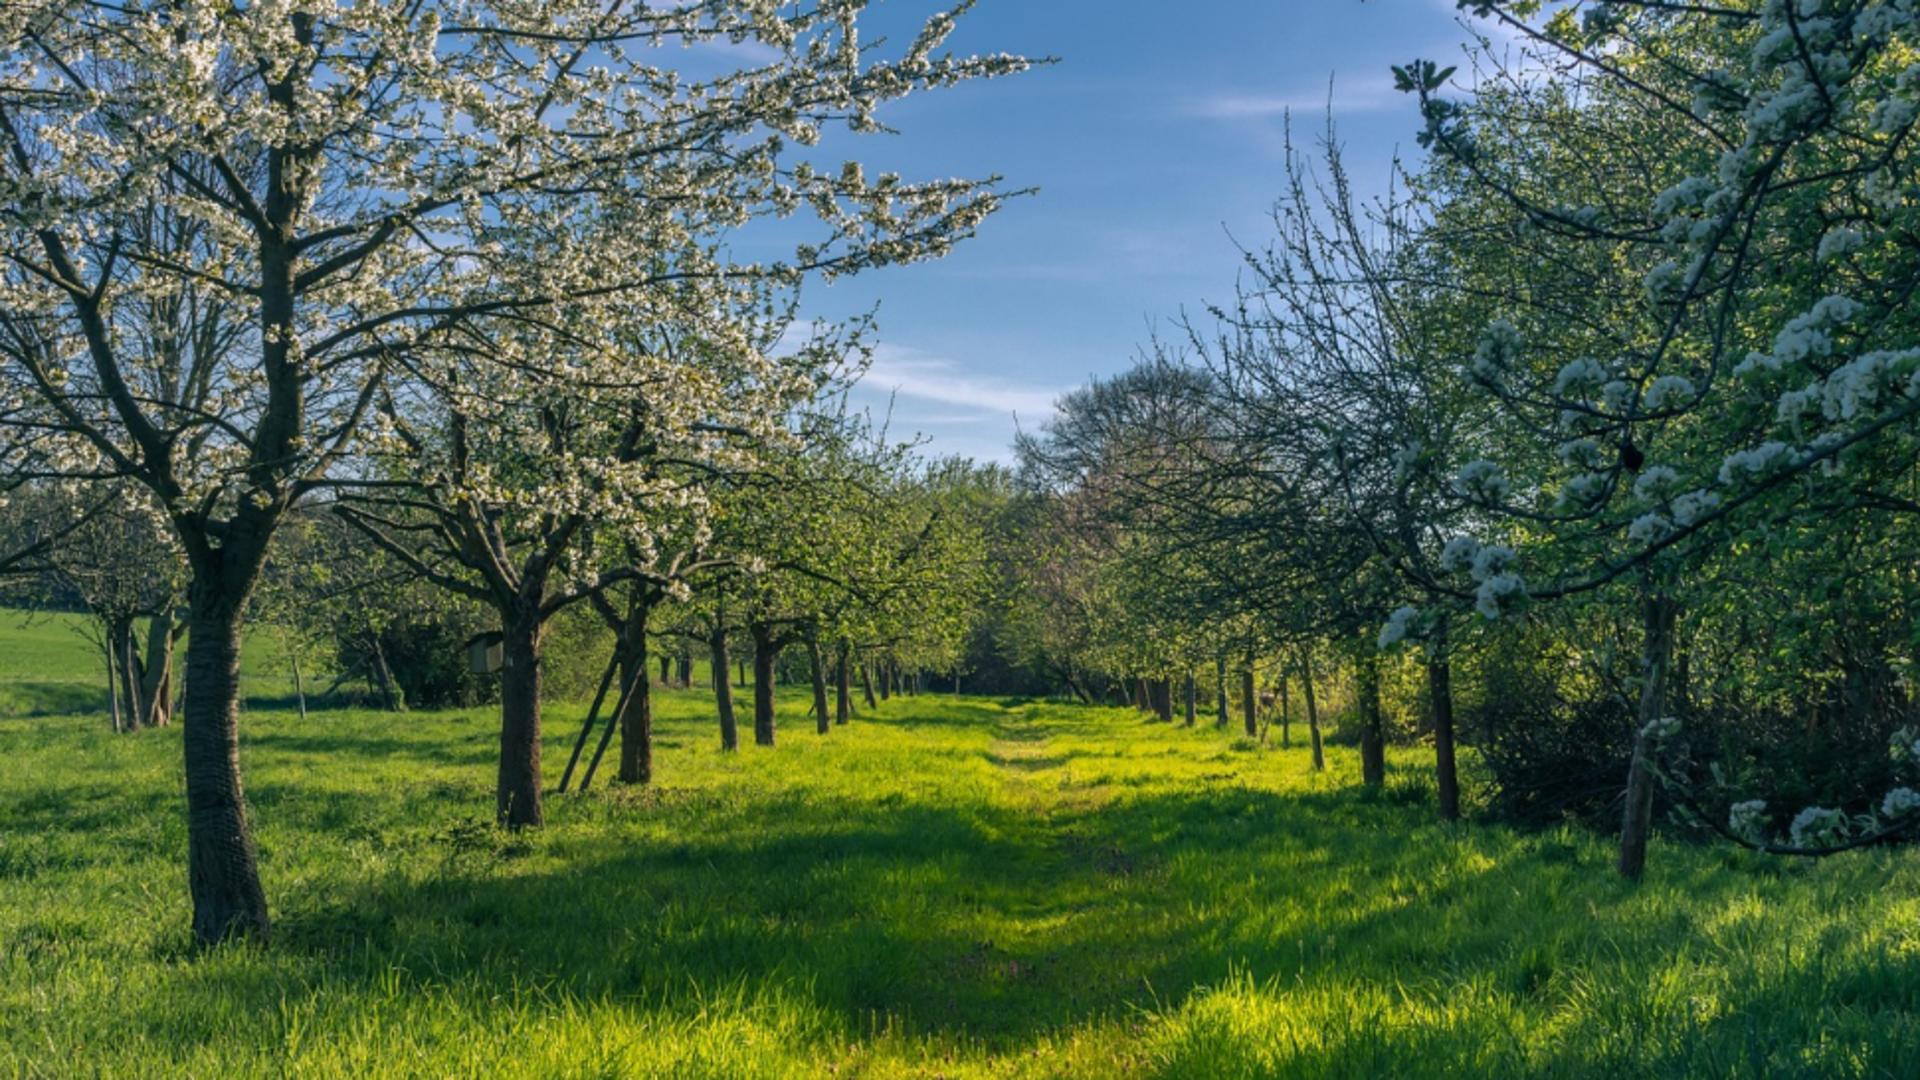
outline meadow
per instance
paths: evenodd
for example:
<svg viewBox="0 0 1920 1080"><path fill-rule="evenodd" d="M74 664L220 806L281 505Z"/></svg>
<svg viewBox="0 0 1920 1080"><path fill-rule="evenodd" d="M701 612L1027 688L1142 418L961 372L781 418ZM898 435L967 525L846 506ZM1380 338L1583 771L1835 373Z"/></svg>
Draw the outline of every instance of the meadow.
<svg viewBox="0 0 1920 1080"><path fill-rule="evenodd" d="M195 952L187 930L177 729L114 736L98 714L0 719L0 1077L901 1076L1901 1076L1920 1058L1920 871L1907 853L1869 852L1808 864L1663 844L1647 881L1636 887L1608 873L1609 841L1570 828L1529 835L1486 823L1433 824L1418 751L1398 750L1386 789L1363 793L1352 754L1335 746L1327 774L1312 774L1306 750L1265 748L1224 733L1147 722L1131 711L935 695L896 699L821 738L799 694L784 696L780 746L722 754L704 693L661 694L657 785L554 798L549 828L512 835L492 826L492 713L248 712L242 747L276 927L271 941ZM549 711L548 766L556 773L582 710Z"/></svg>

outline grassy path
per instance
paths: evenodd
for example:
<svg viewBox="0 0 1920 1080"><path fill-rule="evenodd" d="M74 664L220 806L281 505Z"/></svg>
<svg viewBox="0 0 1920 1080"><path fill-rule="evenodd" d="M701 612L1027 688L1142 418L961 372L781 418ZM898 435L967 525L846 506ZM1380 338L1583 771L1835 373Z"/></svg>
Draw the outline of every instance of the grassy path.
<svg viewBox="0 0 1920 1080"><path fill-rule="evenodd" d="M243 749L277 929L271 944L194 957L186 948L177 732L112 737L97 717L0 721L0 1077L104 1077L1213 1076L1907 1076L1920 1053L1920 870L1911 854L1879 851L1807 866L1663 844L1647 884L1632 889L1610 876L1604 838L1431 823L1419 752L1397 752L1388 790L1362 793L1351 755L1335 747L1330 774L1312 774L1304 750L1259 749L1229 734L1146 723L1132 712L941 697L895 700L821 739L789 698L778 749L719 753L704 695L665 694L660 706L659 784L554 800L548 829L512 836L487 826L495 732L488 713L247 715ZM562 761L579 713L551 709L548 760Z"/></svg>

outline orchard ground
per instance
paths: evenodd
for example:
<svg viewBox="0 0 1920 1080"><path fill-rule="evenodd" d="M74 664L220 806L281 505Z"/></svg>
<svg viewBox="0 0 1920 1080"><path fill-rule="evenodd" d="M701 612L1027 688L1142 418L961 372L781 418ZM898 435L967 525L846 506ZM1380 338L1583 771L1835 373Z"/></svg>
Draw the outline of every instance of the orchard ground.
<svg viewBox="0 0 1920 1080"><path fill-rule="evenodd" d="M1808 864L1663 843L1643 885L1615 878L1605 836L1433 823L1422 752L1399 750L1385 790L1364 792L1354 756L1336 746L1327 775L1312 774L1306 749L1264 749L1228 733L1147 722L1131 711L932 695L896 699L821 738L801 693L783 695L780 746L722 754L705 693L661 694L656 786L552 798L548 828L511 835L490 826L496 722L490 709L434 713L248 711L241 744L276 928L270 943L193 952L179 860L185 843L177 729L115 737L98 713L0 720L0 1077L901 1076L1907 1076L1920 1060L1920 860L1904 852L1872 851ZM547 770L557 777L583 710L558 704L547 711Z"/></svg>

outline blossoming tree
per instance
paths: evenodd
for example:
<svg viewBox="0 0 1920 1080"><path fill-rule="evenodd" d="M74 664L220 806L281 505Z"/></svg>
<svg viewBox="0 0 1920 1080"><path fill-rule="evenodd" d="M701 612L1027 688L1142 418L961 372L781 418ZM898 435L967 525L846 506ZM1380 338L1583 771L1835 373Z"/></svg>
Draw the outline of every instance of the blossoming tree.
<svg viewBox="0 0 1920 1080"><path fill-rule="evenodd" d="M64 475L129 478L147 486L164 508L191 570L184 734L194 935L204 943L268 928L236 750L240 621L277 527L297 502L338 482L371 414L424 346L446 347L463 334L499 342L540 322L609 327L629 314L631 297L663 283L830 266L842 270L941 253L996 205L990 186L959 180L916 185L850 168L822 170L789 154L834 122L874 131L877 107L910 91L1022 68L1017 57L956 58L940 51L959 11L936 16L886 59L865 48L856 33L865 0L835 0L794 9L760 0L706 0L676 5L570 0L383 5L310 0L244 5L198 0L152 5L36 0L0 10L0 225L9 257L0 278L8 332L0 342L0 417L60 436L53 460ZM788 264L730 265L692 237L810 205L828 228ZM760 60L712 74L689 74L689 54L660 47L746 44ZM544 352L507 353L501 364L549 362Z"/></svg>

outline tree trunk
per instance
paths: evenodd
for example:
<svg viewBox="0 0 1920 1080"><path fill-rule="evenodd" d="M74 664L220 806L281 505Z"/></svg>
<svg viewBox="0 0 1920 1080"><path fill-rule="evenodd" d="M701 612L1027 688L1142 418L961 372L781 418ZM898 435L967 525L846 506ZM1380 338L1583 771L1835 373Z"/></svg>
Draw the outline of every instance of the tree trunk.
<svg viewBox="0 0 1920 1080"><path fill-rule="evenodd" d="M670 687L672 683L672 657L666 653L660 656L660 683L663 688Z"/></svg>
<svg viewBox="0 0 1920 1080"><path fill-rule="evenodd" d="M756 745L772 747L775 743L775 701L774 670L777 657L770 628L758 624L749 628L754 642L754 734Z"/></svg>
<svg viewBox="0 0 1920 1080"><path fill-rule="evenodd" d="M1191 728L1195 726L1197 717L1197 687L1194 675L1190 670L1185 677L1184 694L1184 723L1186 727Z"/></svg>
<svg viewBox="0 0 1920 1080"><path fill-rule="evenodd" d="M1377 655L1368 652L1359 662L1359 703L1361 714L1361 733L1360 746L1362 762L1363 783L1370 787L1380 787L1385 779L1384 740L1383 733L1379 666Z"/></svg>
<svg viewBox="0 0 1920 1080"><path fill-rule="evenodd" d="M378 634L372 636L372 652L370 670L374 678L377 690L381 696L384 708L391 712L405 711L404 696L399 692L390 667L384 654L384 649Z"/></svg>
<svg viewBox="0 0 1920 1080"><path fill-rule="evenodd" d="M1325 770L1324 743L1317 707L1311 658L1303 653L1299 660L1309 727L1313 771L1320 772Z"/></svg>
<svg viewBox="0 0 1920 1080"><path fill-rule="evenodd" d="M728 679L731 666L725 630L717 627L709 639L713 686L715 693L723 751L732 751L738 748L738 735L731 690Z"/></svg>
<svg viewBox="0 0 1920 1080"><path fill-rule="evenodd" d="M123 718L121 706L121 695L119 687L119 670L120 662L116 660L116 649L110 629L104 634L101 642L106 668L106 679L109 698L111 730L117 734L128 730Z"/></svg>
<svg viewBox="0 0 1920 1080"><path fill-rule="evenodd" d="M826 670L817 635L809 631L806 642L810 669L817 734L828 734L832 723L829 711Z"/></svg>
<svg viewBox="0 0 1920 1080"><path fill-rule="evenodd" d="M877 708L878 703L874 695L871 665L863 663L860 667L864 700L869 708Z"/></svg>
<svg viewBox="0 0 1920 1080"><path fill-rule="evenodd" d="M881 701L886 701L890 699L890 667L883 663L876 666L879 696Z"/></svg>
<svg viewBox="0 0 1920 1080"><path fill-rule="evenodd" d="M1460 814L1450 662L1443 655L1430 659L1428 665L1429 692L1435 743L1437 790L1440 818L1445 821L1458 821Z"/></svg>
<svg viewBox="0 0 1920 1080"><path fill-rule="evenodd" d="M1241 684L1243 723L1246 736L1255 738L1258 734L1257 713L1257 706L1255 690L1255 677L1250 660L1247 668L1243 670Z"/></svg>
<svg viewBox="0 0 1920 1080"><path fill-rule="evenodd" d="M1157 679L1153 684L1154 705L1157 718L1162 722L1171 723L1173 719L1172 684L1169 679Z"/></svg>
<svg viewBox="0 0 1920 1080"><path fill-rule="evenodd" d="M620 718L621 744L618 781L629 784L649 784L652 779L652 724L647 627L650 610L645 603L636 603L630 610L623 635L626 639L623 643L633 688Z"/></svg>
<svg viewBox="0 0 1920 1080"><path fill-rule="evenodd" d="M691 679L692 671L692 659L683 643L677 659L677 675L675 684L678 689L690 689L692 685Z"/></svg>
<svg viewBox="0 0 1920 1080"><path fill-rule="evenodd" d="M145 711L140 693L141 675L133 642L134 636L131 619L116 619L110 625L108 632L109 642L117 661L119 680L117 691L121 699L121 711L124 718L124 730L131 731L144 727Z"/></svg>
<svg viewBox="0 0 1920 1080"><path fill-rule="evenodd" d="M616 666L621 669L621 688L613 713L609 718L583 776L579 791L584 794L588 791L617 730L623 730L636 694L646 689L648 674L644 660L637 664L624 654L624 646L616 646Z"/></svg>
<svg viewBox="0 0 1920 1080"><path fill-rule="evenodd" d="M850 687L849 650L843 643L838 652L835 668L836 700L835 723L841 725L847 724L852 714L852 703Z"/></svg>
<svg viewBox="0 0 1920 1080"><path fill-rule="evenodd" d="M739 658L734 661L736 669L736 686L743 689L748 687L746 667L746 660L743 658Z"/></svg>
<svg viewBox="0 0 1920 1080"><path fill-rule="evenodd" d="M1216 661L1217 714L1216 719L1216 728L1225 729L1229 722L1229 697L1227 667L1225 657L1220 655Z"/></svg>
<svg viewBox="0 0 1920 1080"><path fill-rule="evenodd" d="M503 617L500 757L496 790L496 814L498 822L512 828L543 824L541 772L541 643L544 627L537 610L520 609Z"/></svg>
<svg viewBox="0 0 1920 1080"><path fill-rule="evenodd" d="M1285 675L1283 662L1280 668L1278 680L1278 686L1282 733L1282 749L1290 749L1290 698L1288 680Z"/></svg>
<svg viewBox="0 0 1920 1080"><path fill-rule="evenodd" d="M1657 738L1650 730L1666 716L1669 673L1673 648L1673 630L1677 609L1674 600L1656 592L1644 600L1644 635L1642 659L1642 691L1636 718L1638 724L1628 776L1617 867L1622 876L1636 880L1643 874L1650 835L1655 779L1653 775Z"/></svg>
<svg viewBox="0 0 1920 1080"><path fill-rule="evenodd" d="M303 678L297 648L290 655L293 681L295 692L299 718L304 725L308 718Z"/></svg>
<svg viewBox="0 0 1920 1080"><path fill-rule="evenodd" d="M257 856L242 785L238 756L238 723L240 636L239 601L233 601L216 585L195 581L188 646L182 732L188 814L188 874L193 906L193 930L196 940L207 945L239 936L266 936L270 918L258 875Z"/></svg>

